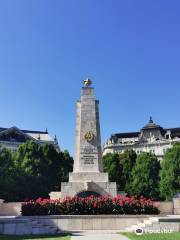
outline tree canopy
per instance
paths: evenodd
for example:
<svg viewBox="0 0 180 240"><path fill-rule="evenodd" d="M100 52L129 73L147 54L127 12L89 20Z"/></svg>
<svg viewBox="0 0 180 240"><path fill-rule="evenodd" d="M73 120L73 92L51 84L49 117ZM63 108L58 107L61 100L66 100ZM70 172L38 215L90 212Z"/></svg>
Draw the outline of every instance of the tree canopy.
<svg viewBox="0 0 180 240"><path fill-rule="evenodd" d="M117 186L119 189L121 184L122 170L122 166L120 164L119 158L119 154L117 153L111 154L113 153L109 153L103 157L103 165L104 171L108 173L109 175L109 181L114 182L118 183L117 184Z"/></svg>
<svg viewBox="0 0 180 240"><path fill-rule="evenodd" d="M61 182L68 182L68 173L73 171L73 159L69 154L67 150L63 152L57 152L53 145L49 144L42 145L38 144L33 141L28 141L20 145L16 152L13 153L7 149L0 147L0 198L4 199L7 201L21 201L43 197L47 198L49 193L52 191L60 191ZM103 157L104 172L108 172L110 181L117 183L118 190L125 191L130 195L144 196L144 197L156 199L162 198L167 199L172 199L176 194L180 193L180 143L176 143L172 148L167 151L160 165L160 163L155 155L150 153L142 153L137 156L133 150L127 150L122 153L109 153Z"/></svg>
<svg viewBox="0 0 180 240"><path fill-rule="evenodd" d="M162 162L161 178L160 187L161 196L167 200L173 198L176 194L180 193L180 143L176 143L172 148L168 149L166 153L165 154L164 159Z"/></svg>
<svg viewBox="0 0 180 240"><path fill-rule="evenodd" d="M13 187L13 180L14 168L14 164L11 152L8 149L0 147L0 198L4 199L8 199L10 194L10 192Z"/></svg>
<svg viewBox="0 0 180 240"><path fill-rule="evenodd" d="M7 149L3 149L0 153L0 171L4 172L0 175L2 178L6 175L6 180L2 181L0 187L0 198L10 201L22 201L28 199L34 199L40 197L48 197L48 195L51 191L60 190L60 186L62 181L67 181L68 177L68 173L72 171L73 160L67 151L61 152L57 152L53 145L49 144L42 145L38 144L33 141L28 141L20 145L15 154L13 156ZM9 189L6 191L2 189ZM8 194L6 193L8 190Z"/></svg>
<svg viewBox="0 0 180 240"><path fill-rule="evenodd" d="M136 160L137 156L135 151L131 150L127 150L125 151L121 154L119 155L120 159L120 163L122 166L122 167L121 188L122 189L126 191L127 188L130 181L131 177L132 170L136 162Z"/></svg>
<svg viewBox="0 0 180 240"><path fill-rule="evenodd" d="M144 196L144 197L156 199L159 198L159 179L160 181L159 175L160 167L160 163L155 155L150 153L141 153L141 154L137 156L136 162L132 170L131 178L127 187L127 192L131 195Z"/></svg>
<svg viewBox="0 0 180 240"><path fill-rule="evenodd" d="M118 191L119 190L124 191L126 188L126 184L128 184L131 174L132 169L135 163L137 155L136 154L133 150L126 150L126 151L120 154L118 153L110 153L106 154L103 158L103 164L105 173L106 172L108 172L110 181L118 183L117 184Z"/></svg>

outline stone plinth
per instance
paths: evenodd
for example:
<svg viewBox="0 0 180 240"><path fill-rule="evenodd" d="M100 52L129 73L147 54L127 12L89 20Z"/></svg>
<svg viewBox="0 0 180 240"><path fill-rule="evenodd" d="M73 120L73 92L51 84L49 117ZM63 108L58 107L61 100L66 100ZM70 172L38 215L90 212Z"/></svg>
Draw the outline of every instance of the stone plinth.
<svg viewBox="0 0 180 240"><path fill-rule="evenodd" d="M91 181L98 182L108 182L108 174L106 173L102 173L96 172L98 173L92 172L82 172L76 173L72 172L74 173L69 173L69 182L87 182Z"/></svg>
<svg viewBox="0 0 180 240"><path fill-rule="evenodd" d="M65 183L65 182L61 184L61 197L63 198L67 196L75 196L83 192L93 192L103 196L110 196L114 197L117 195L116 188L116 183L112 182L96 182L92 181L86 182L80 181L82 182L71 182Z"/></svg>

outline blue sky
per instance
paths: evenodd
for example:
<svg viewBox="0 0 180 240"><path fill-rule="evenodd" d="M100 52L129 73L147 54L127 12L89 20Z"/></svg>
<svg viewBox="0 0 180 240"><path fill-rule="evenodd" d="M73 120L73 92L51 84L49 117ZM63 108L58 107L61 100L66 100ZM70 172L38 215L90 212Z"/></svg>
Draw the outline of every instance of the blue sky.
<svg viewBox="0 0 180 240"><path fill-rule="evenodd" d="M51 135L56 134L61 147L69 150L73 155L75 139L75 102L79 97L83 79L90 77L93 81L97 98L100 100L100 112L102 143L114 132L138 131L147 121L151 114L155 122L165 127L180 127L180 10L180 0L154 0L150 1L138 0L58 0L0 0L0 107L1 111L0 126L7 127L16 126L22 129L43 130L47 127Z"/></svg>

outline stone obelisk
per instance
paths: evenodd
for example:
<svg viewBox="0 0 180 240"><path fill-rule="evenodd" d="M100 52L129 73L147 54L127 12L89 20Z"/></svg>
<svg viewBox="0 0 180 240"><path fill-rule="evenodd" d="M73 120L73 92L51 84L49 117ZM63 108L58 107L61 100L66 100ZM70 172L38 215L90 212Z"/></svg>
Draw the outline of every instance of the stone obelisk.
<svg viewBox="0 0 180 240"><path fill-rule="evenodd" d="M76 105L77 110L76 129L76 138L75 157L74 168L73 170L75 174L80 172L91 173L98 173L103 171L102 161L101 142L100 132L99 115L99 101L95 100L94 93L94 89L90 86L91 82L88 78L85 82L85 87L82 88L81 99L80 101L77 101L77 107Z"/></svg>
<svg viewBox="0 0 180 240"><path fill-rule="evenodd" d="M77 102L76 109L77 107L76 130L76 138L75 153L73 171L72 173L69 173L69 182L65 183L61 183L61 197L72 196L87 196L93 194L97 196L101 195L116 196L117 192L116 187L116 183L109 182L108 178L108 174L103 172L100 131L99 110L99 101L95 99L94 92L94 88L90 86L92 84L90 79L86 79L84 82L84 86L81 91L81 99Z"/></svg>

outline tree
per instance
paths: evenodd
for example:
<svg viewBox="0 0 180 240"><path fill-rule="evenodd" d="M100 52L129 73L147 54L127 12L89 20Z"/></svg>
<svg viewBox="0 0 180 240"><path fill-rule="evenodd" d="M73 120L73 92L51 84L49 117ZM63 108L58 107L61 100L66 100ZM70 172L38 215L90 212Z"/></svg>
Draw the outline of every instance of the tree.
<svg viewBox="0 0 180 240"><path fill-rule="evenodd" d="M14 165L12 156L11 152L7 149L5 148L1 148L0 146L0 198L6 200L10 199L10 196L13 183L13 179Z"/></svg>
<svg viewBox="0 0 180 240"><path fill-rule="evenodd" d="M119 155L120 161L121 166L122 164L122 171L121 184L120 182L121 188L122 190L126 190L127 187L130 181L131 175L132 170L135 164L137 156L135 151L133 150L125 150L127 151L123 151L125 152Z"/></svg>
<svg viewBox="0 0 180 240"><path fill-rule="evenodd" d="M40 145L33 141L28 141L20 145L15 154L13 154L8 150L4 148L0 148L0 198L4 199L7 201L22 201L30 199L35 199L41 197L49 197L49 193L52 191L60 191L61 182L68 181L68 173L72 171L73 162L73 158L69 154L67 150L63 152L57 152L53 145L51 144Z"/></svg>
<svg viewBox="0 0 180 240"><path fill-rule="evenodd" d="M131 174L132 169L136 161L136 159L137 155L136 155L135 151L131 150L127 150L122 153L110 153L106 154L103 158L103 163L104 171L107 172L108 172L110 181L118 183L117 184L118 191L119 190L124 191L126 187L126 184L128 184Z"/></svg>
<svg viewBox="0 0 180 240"><path fill-rule="evenodd" d="M156 199L159 198L159 178L160 164L157 158L154 154L148 153L141 153L137 158L136 162L132 170L131 181L130 179L129 183L127 187L126 185L128 194L140 196L143 195L144 197Z"/></svg>
<svg viewBox="0 0 180 240"><path fill-rule="evenodd" d="M119 154L117 153L109 153L104 156L103 157L103 165L104 171L108 173L109 175L109 180L112 182L116 182L117 184L117 188L120 189L121 180L122 172L122 166L120 164L119 158Z"/></svg>
<svg viewBox="0 0 180 240"><path fill-rule="evenodd" d="M161 196L166 199L171 199L178 193L180 193L180 143L176 143L172 148L168 149L164 156L164 158L162 162L162 168L160 176L161 176L160 187Z"/></svg>
<svg viewBox="0 0 180 240"><path fill-rule="evenodd" d="M103 163L104 171L107 172L108 172L110 181L118 183L117 184L118 191L119 190L124 191L127 183L128 184L130 178L132 169L135 163L137 155L136 154L133 150L126 150L126 151L120 154L118 153L109 153L103 157Z"/></svg>
<svg viewBox="0 0 180 240"><path fill-rule="evenodd" d="M63 159L62 164L60 170L61 178L61 182L66 182L68 181L69 173L70 172L74 171L73 170L73 158L72 158L67 150L63 150L65 151L60 153L64 156L62 156L62 161Z"/></svg>
<svg viewBox="0 0 180 240"><path fill-rule="evenodd" d="M54 190L60 190L61 181L68 178L67 177L69 170L72 170L72 159L67 151L65 153L61 152L60 153L55 150L54 146L50 144L40 145L32 141L28 141L21 145L18 149L15 155L15 164L17 171L15 178L15 182L17 183L17 187L15 188L16 194L14 191L14 197L19 198L15 200L34 199L40 197L47 197L50 192Z"/></svg>
<svg viewBox="0 0 180 240"><path fill-rule="evenodd" d="M31 140L24 143L20 145L16 152L15 157L15 165L18 172L15 177L15 180L17 184L17 186L14 193L14 196L18 196L16 200L20 200L33 199L38 197L43 197L47 196L47 188L46 184L43 184L44 177L43 172L44 168L47 163L45 158L44 158L42 146L38 144Z"/></svg>

